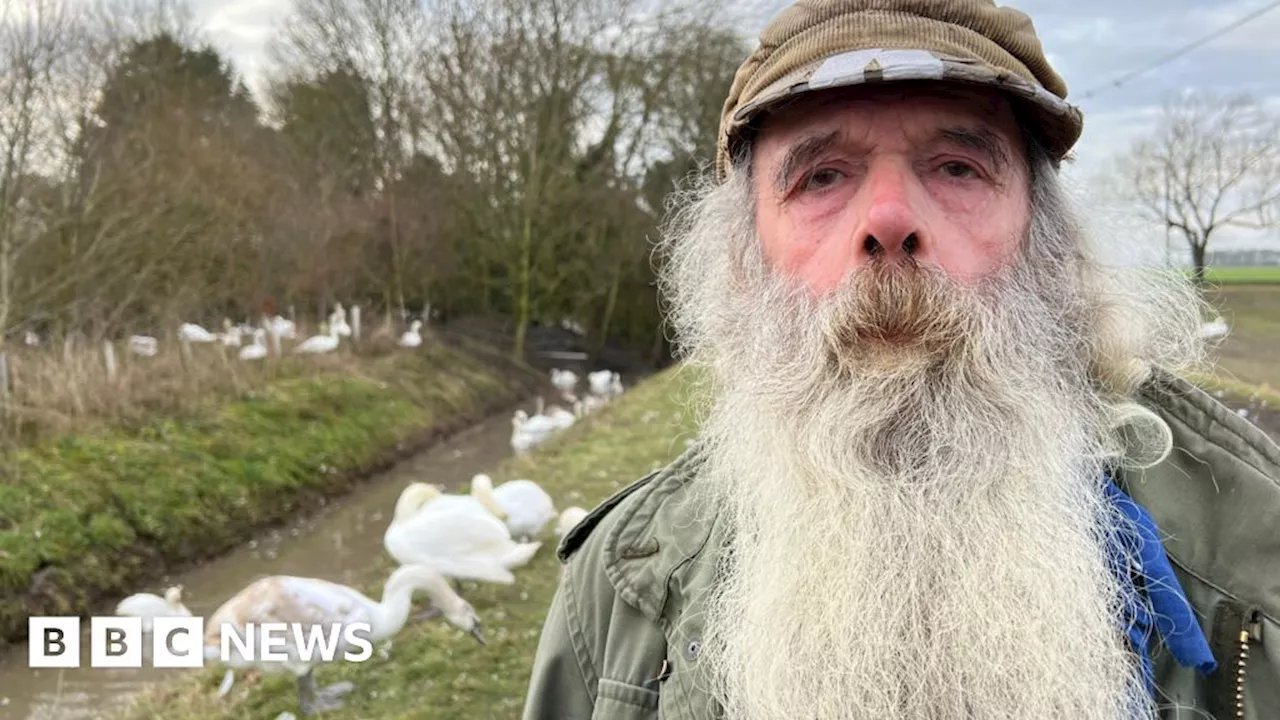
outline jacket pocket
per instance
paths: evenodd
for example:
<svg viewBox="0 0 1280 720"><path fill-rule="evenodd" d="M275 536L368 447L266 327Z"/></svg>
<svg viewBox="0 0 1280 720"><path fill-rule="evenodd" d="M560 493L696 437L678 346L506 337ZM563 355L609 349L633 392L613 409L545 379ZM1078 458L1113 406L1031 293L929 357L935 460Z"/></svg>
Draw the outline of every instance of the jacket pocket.
<svg viewBox="0 0 1280 720"><path fill-rule="evenodd" d="M598 680L596 702L591 716L592 720L657 720L659 716L659 693L653 690L605 678Z"/></svg>

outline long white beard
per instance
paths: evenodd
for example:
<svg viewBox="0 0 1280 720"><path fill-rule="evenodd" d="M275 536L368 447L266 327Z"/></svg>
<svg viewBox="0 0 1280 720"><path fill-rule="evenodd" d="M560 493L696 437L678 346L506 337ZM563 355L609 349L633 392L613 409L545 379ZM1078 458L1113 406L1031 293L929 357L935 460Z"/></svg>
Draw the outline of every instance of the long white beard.
<svg viewBox="0 0 1280 720"><path fill-rule="evenodd" d="M712 457L700 482L728 514L733 532L730 561L707 611L704 659L719 682L718 693L730 718L880 719L1133 718L1145 702L1135 662L1124 645L1118 610L1121 595L1101 550L1112 514L1102 495L1102 468L1091 435L1094 415L1068 387L1030 381L1026 373L1013 373L991 384L957 369L860 383L809 397L803 411L741 386L722 395L705 428Z"/></svg>
<svg viewBox="0 0 1280 720"><path fill-rule="evenodd" d="M820 302L765 269L747 233L740 187L709 198L673 250L665 281L693 362L709 370L703 433L709 459L696 486L728 519L733 539L707 609L702 660L713 694L733 720L1080 718L1107 720L1153 717L1153 706L1119 622L1124 593L1107 564L1104 544L1118 523L1102 492L1105 463L1125 454L1116 424L1136 420L1167 446L1167 433L1127 402L1099 388L1098 354L1124 345L1086 336L1102 320L1062 258L1030 251L1023 264L971 293L952 286L913 318L894 317L896 303L921 299L919 294L860 295L851 286ZM867 341L864 331L884 321L930 340L905 348ZM1175 337L1193 326L1191 300L1174 292L1169 323ZM1042 217L1031 238L1053 250L1052 229Z"/></svg>

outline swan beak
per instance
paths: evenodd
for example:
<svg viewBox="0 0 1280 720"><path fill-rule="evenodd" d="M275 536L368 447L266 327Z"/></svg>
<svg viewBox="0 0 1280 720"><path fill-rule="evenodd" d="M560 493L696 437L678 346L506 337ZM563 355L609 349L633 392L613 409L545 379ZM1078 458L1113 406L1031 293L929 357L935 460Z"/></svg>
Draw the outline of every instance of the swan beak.
<svg viewBox="0 0 1280 720"><path fill-rule="evenodd" d="M472 629L470 634L474 637L479 644L483 646L487 644L478 626L477 626Z"/></svg>

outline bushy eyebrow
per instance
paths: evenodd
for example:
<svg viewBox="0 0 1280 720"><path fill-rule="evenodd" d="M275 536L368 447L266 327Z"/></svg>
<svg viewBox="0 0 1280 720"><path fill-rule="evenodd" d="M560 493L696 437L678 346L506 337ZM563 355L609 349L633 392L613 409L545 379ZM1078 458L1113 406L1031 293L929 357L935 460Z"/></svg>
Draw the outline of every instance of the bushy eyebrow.
<svg viewBox="0 0 1280 720"><path fill-rule="evenodd" d="M1002 175L1012 162L1005 142L994 132L987 128L951 127L940 130L938 134L939 139L983 154L993 165L992 171L997 175Z"/></svg>
<svg viewBox="0 0 1280 720"><path fill-rule="evenodd" d="M823 134L813 134L803 138L789 147L775 175L774 180L775 189L780 193L785 192L790 180L796 169L811 163L826 152L840 140L841 135L840 131L833 131Z"/></svg>
<svg viewBox="0 0 1280 720"><path fill-rule="evenodd" d="M979 127L954 126L940 129L935 135L933 142L948 143L978 152L991 161L995 175L1002 175L1011 163L1010 153L1004 141L991 129ZM776 191L784 194L791 178L797 169L809 164L842 141L842 132L837 130L824 133L810 134L793 143L786 152L773 178Z"/></svg>

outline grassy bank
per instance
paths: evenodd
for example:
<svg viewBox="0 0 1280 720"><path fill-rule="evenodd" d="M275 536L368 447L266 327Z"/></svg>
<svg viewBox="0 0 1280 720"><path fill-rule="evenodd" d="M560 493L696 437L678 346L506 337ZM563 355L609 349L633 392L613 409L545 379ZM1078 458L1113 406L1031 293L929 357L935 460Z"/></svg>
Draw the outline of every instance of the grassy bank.
<svg viewBox="0 0 1280 720"><path fill-rule="evenodd" d="M440 434L459 428L521 397L541 375L479 351L428 343L420 350L375 358L338 355L314 359L308 370L264 382L235 396L185 404L161 420L94 427L9 450L0 471L0 642L23 638L29 615L87 614L159 574L229 550L254 531L340 492L360 478L391 463Z"/></svg>
<svg viewBox="0 0 1280 720"><path fill-rule="evenodd" d="M1275 359L1280 356L1280 285L1242 285L1221 287L1209 292L1207 298L1218 309L1231 331L1216 350L1217 374L1223 382L1241 386L1245 385L1280 391L1280 364Z"/></svg>
<svg viewBox="0 0 1280 720"><path fill-rule="evenodd" d="M325 715L334 718L420 718L446 719L518 718L542 621L556 585L559 570L552 536L529 565L517 571L514 586L464 583L464 596L475 606L484 624L488 645L483 647L438 619L410 625L394 638L388 658L376 655L366 663L334 665L316 670L321 685L345 678L357 683L345 709ZM692 433L680 405L680 376L670 370L641 383L587 421L567 431L529 458L513 458L491 473L496 483L520 476L538 481L553 497L559 509L574 504L588 508L680 453ZM295 687L291 677L268 676L252 687L243 682L221 701L213 695L222 670L213 668L149 690L123 717L131 719L273 718L283 711L296 712ZM381 587L363 588L374 598L380 597ZM382 560L389 573L392 561Z"/></svg>
<svg viewBox="0 0 1280 720"><path fill-rule="evenodd" d="M1259 266L1255 267L1214 267L1206 268L1206 281L1211 285L1260 284L1280 284L1280 266Z"/></svg>

